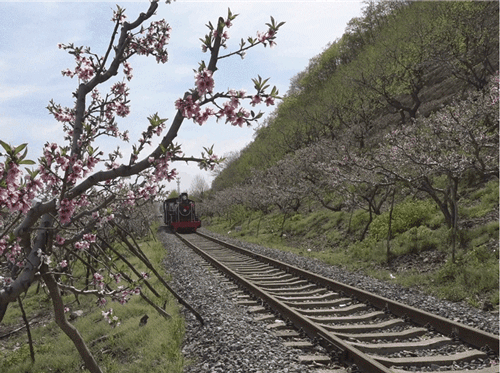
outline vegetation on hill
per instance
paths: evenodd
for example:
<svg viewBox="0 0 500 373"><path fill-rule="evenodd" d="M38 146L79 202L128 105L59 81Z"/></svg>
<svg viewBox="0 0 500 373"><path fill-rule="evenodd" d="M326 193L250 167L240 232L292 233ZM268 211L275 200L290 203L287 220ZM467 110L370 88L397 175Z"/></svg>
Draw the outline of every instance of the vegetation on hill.
<svg viewBox="0 0 500 373"><path fill-rule="evenodd" d="M498 305L498 9L498 2L382 2L369 2L361 17L351 20L344 35L311 60L308 67L292 79L288 93L276 110L256 132L254 141L229 162L212 183L211 198L204 200L205 220L220 232L239 229L237 234L286 247L296 247L299 252L320 257L329 262L367 270L378 268L400 273L399 280L406 284L419 283L452 300L467 299L476 306L488 301ZM400 265L418 257L436 262L423 276Z"/></svg>

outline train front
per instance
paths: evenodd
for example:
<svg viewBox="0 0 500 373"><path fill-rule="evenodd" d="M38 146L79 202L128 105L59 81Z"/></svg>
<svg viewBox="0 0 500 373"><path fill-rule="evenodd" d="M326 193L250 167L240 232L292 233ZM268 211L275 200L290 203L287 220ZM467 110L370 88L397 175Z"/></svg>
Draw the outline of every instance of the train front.
<svg viewBox="0 0 500 373"><path fill-rule="evenodd" d="M172 228L174 232L196 232L196 229L201 226L201 222L196 215L195 202L189 199L187 193L182 193L180 196L174 199L169 199L164 202L165 224Z"/></svg>

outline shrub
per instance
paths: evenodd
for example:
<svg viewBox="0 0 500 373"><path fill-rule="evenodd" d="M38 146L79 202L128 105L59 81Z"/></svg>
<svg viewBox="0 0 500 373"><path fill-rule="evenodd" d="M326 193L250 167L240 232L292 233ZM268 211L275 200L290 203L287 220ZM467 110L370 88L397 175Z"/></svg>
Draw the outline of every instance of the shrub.
<svg viewBox="0 0 500 373"><path fill-rule="evenodd" d="M469 218L477 218L485 216L488 213L495 210L498 206L499 200L499 184L498 180L494 180L496 181L491 181L485 185L485 187L477 191L470 196L470 200L475 201L479 200L480 201L472 206L461 209L461 213L465 216Z"/></svg>
<svg viewBox="0 0 500 373"><path fill-rule="evenodd" d="M437 208L433 202L429 200L414 200L408 199L403 202L395 206L392 215L392 234L395 235L406 231L414 227L418 227L423 224L431 222L434 218L437 212ZM389 212L387 211L375 218L371 224L369 234L378 240L386 239L388 234Z"/></svg>

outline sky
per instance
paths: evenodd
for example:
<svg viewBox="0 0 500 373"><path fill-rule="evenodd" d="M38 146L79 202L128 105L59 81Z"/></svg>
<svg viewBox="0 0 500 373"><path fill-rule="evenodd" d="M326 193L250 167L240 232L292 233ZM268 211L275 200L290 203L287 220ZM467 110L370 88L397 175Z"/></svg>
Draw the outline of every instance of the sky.
<svg viewBox="0 0 500 373"><path fill-rule="evenodd" d="M126 118L117 118L120 131L130 130L130 144L107 139L97 145L107 154L119 146L124 155L123 162L128 162L128 151L148 125L147 117L155 113L164 118L173 118L175 114L174 101L194 86L194 71L202 59L208 62L209 56L202 52L200 39L209 31L205 25L210 21L215 25L219 16L226 18L228 8L238 16L230 29L227 52L236 50L241 38L255 37L257 31L265 32L271 15L278 22L287 22L280 28L274 48L258 46L249 50L244 60L237 56L219 61L218 70L214 75L215 90L244 89L251 94L253 90L252 79L260 75L278 88L281 95L287 92L291 78L306 68L311 58L321 53L328 44L341 37L350 19L361 16L365 4L359 0L329 1L186 1L178 0L170 4L160 1L157 13L151 20L165 19L172 27L171 38L168 49L169 61L165 64L156 64L154 57L134 56L130 61L134 77L128 84L130 88L131 114ZM35 2L27 1L0 1L0 139L13 145L28 143L28 159L37 160L46 142L62 142L63 134L60 123L56 122L46 109L51 99L63 106L73 107L72 93L77 89L78 78L63 77L60 71L74 68L74 58L56 45L60 43L90 47L93 53L104 55L113 28L112 13L118 3L124 9L129 21L135 20L138 14L147 10L150 1L135 2L114 0L110 2L70 1ZM214 153L220 156L240 150L252 141L256 126L240 128L212 120L201 126L185 119L176 139L187 156L199 156L204 147L214 146ZM182 162L171 165L179 172L181 191L189 191L195 176L200 174L210 185L211 173L200 170L195 164ZM246 104L246 108L265 112L261 122L276 108L263 105L253 108ZM123 75L119 74L113 82L122 81ZM170 183L167 189L177 189L177 185Z"/></svg>

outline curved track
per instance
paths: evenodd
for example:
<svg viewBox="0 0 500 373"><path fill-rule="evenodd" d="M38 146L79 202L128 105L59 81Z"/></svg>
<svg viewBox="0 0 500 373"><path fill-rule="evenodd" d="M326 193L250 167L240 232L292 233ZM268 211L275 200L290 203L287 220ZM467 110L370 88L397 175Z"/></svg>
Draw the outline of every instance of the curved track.
<svg viewBox="0 0 500 373"><path fill-rule="evenodd" d="M355 364L361 372L386 373L413 369L473 372L467 368L470 361L481 361L498 360L499 340L497 336L361 290L252 252L199 233L195 235L177 236L184 242L229 278L265 304L266 308L278 314L303 334L325 347L342 362L350 365ZM474 372L487 373L498 373L498 366L486 364L485 368Z"/></svg>

